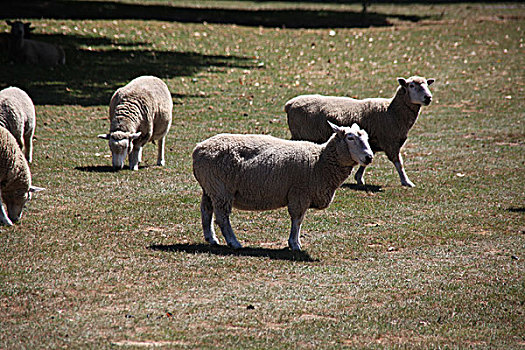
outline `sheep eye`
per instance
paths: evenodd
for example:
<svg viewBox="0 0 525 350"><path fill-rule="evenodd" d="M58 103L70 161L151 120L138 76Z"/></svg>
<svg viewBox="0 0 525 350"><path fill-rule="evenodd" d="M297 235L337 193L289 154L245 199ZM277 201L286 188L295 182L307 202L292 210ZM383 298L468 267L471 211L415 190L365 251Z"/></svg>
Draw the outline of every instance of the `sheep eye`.
<svg viewBox="0 0 525 350"><path fill-rule="evenodd" d="M409 86L410 88L414 88L415 86L412 82Z"/></svg>

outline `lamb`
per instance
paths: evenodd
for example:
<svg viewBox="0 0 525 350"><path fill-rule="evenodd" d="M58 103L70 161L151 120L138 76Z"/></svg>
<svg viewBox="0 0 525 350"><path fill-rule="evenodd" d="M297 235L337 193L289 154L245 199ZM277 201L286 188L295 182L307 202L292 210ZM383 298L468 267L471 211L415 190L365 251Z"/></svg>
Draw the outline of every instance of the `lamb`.
<svg viewBox="0 0 525 350"><path fill-rule="evenodd" d="M49 43L28 39L26 38L27 34L26 31L32 29L27 24L19 21L12 22L10 21L6 21L11 27L11 33L9 46L9 52L10 58L16 62L36 65L51 66L55 66L61 64L65 64L65 52L61 47Z"/></svg>
<svg viewBox="0 0 525 350"><path fill-rule="evenodd" d="M16 87L10 87L0 91L0 126L5 128L11 132L18 144L20 148L24 150L25 157L30 164L32 161L32 142L36 123L35 112L35 108L31 99L24 91Z"/></svg>
<svg viewBox="0 0 525 350"><path fill-rule="evenodd" d="M165 166L165 155L164 150L165 138L171 126L173 105L172 98L167 86L161 79L151 76L142 76L133 80L125 86L118 89L111 98L109 111L110 121L110 132L106 134L100 134L98 137L109 141L109 147L112 153L112 165L116 170L123 169L125 159L129 154L129 165L131 170L137 170L142 157L142 148L149 141L158 141L158 150L157 165Z"/></svg>
<svg viewBox="0 0 525 350"><path fill-rule="evenodd" d="M349 125L356 123L368 132L370 145L374 153L384 151L389 159L395 166L403 186L414 187L405 172L400 151L406 140L409 132L416 121L422 106L428 106L432 100L432 95L428 87L436 80L415 76L406 79L398 78L399 88L392 99L378 98L372 98L361 100L344 97L339 97L315 95L302 95L289 100L284 106L293 140L307 140L319 143L324 142L330 137L331 131L326 125L326 120L339 125ZM363 177L366 166L361 165L354 176L358 184L364 185Z"/></svg>
<svg viewBox="0 0 525 350"><path fill-rule="evenodd" d="M213 245L217 245L218 241L212 225L213 214L229 246L235 249L242 248L230 225L229 216L233 207L243 210L269 210L287 206L291 219L291 230L288 242L289 247L293 250L301 250L300 233L301 224L308 208L323 209L329 206L336 190L349 175L355 164L368 165L372 160L373 154L368 143L368 135L355 124L351 127L340 127L330 124L334 132L333 136L325 143L320 145L311 142L283 140L267 135L251 135L219 134L197 144L193 152L193 173L203 190L201 205L201 217L205 240Z"/></svg>
<svg viewBox="0 0 525 350"><path fill-rule="evenodd" d="M30 199L33 192L38 192L45 189L31 186L31 176L29 167L27 162L15 139L9 131L4 128L0 127L0 224L11 226L22 217L22 210L26 202ZM7 214L2 203L6 203Z"/></svg>

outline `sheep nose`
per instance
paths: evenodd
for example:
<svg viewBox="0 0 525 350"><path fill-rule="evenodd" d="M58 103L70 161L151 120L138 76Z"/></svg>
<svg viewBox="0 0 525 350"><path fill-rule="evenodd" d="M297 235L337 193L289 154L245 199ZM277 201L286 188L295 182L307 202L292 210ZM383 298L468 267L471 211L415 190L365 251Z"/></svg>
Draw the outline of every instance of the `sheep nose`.
<svg viewBox="0 0 525 350"><path fill-rule="evenodd" d="M430 96L425 96L424 99L425 104L428 105L431 103L432 99L432 97Z"/></svg>
<svg viewBox="0 0 525 350"><path fill-rule="evenodd" d="M373 159L373 156L369 155L368 155L366 156L365 157L365 164L367 164L367 165L371 163Z"/></svg>

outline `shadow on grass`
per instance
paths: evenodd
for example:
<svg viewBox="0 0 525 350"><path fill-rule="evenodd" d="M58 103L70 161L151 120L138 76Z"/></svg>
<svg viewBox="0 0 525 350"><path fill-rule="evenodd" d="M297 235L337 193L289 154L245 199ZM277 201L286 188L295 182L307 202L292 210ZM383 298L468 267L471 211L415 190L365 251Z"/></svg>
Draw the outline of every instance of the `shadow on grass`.
<svg viewBox="0 0 525 350"><path fill-rule="evenodd" d="M524 213L525 211L525 207L511 207L507 209L507 211L517 213Z"/></svg>
<svg viewBox="0 0 525 350"><path fill-rule="evenodd" d="M256 68L254 59L235 56L211 55L189 52L158 51L136 47L140 42L129 44L116 43L106 38L89 38L73 35L34 35L35 40L50 42L61 45L66 53L66 65L51 68L22 64L9 64L7 58L1 57L0 62L2 69L0 76L0 88L16 86L26 91L36 105L68 105L72 104L84 106L101 105L108 105L114 91L136 77L143 75L153 75L165 80L179 76L191 76L200 71L212 67L235 67L247 69ZM172 95L179 98L194 97L196 95L184 95L174 91Z"/></svg>
<svg viewBox="0 0 525 350"><path fill-rule="evenodd" d="M351 184L345 183L341 185L341 188L347 188L356 191L372 192L373 193L384 192L384 191L381 186L373 185L365 185Z"/></svg>
<svg viewBox="0 0 525 350"><path fill-rule="evenodd" d="M94 165L92 166L79 166L75 167L75 170L77 170L85 172L106 173L110 173L124 171L132 171L127 167L123 167L125 168L119 170L115 170L112 166L104 165ZM150 165L139 165L139 170L148 168L153 167Z"/></svg>
<svg viewBox="0 0 525 350"><path fill-rule="evenodd" d="M222 256L238 256L265 257L274 260L302 261L305 262L318 262L318 259L313 259L306 251L293 251L287 248L281 249L253 248L249 248L233 249L227 246L204 244L174 244L172 245L152 245L148 247L148 249L166 252L184 252L193 254L202 253L212 254Z"/></svg>
<svg viewBox="0 0 525 350"><path fill-rule="evenodd" d="M204 23L233 24L251 26L298 28L339 28L381 26L391 26L388 17L396 18L406 21L417 22L425 17L413 15L386 14L371 12L363 13L359 11L338 10L286 9L264 9L176 6L170 6L158 4L147 5L134 3L126 3L111 1L74 1L70 0L54 1L41 1L30 0L17 2L9 1L0 6L0 18L35 18L98 19L135 19L172 21L194 23Z"/></svg>

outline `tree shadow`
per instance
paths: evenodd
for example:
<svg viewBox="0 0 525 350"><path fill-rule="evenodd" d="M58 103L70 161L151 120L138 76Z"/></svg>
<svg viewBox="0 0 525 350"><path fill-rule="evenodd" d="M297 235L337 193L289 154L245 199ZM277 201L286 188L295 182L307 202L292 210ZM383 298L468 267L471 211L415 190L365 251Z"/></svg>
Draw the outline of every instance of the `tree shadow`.
<svg viewBox="0 0 525 350"><path fill-rule="evenodd" d="M345 183L341 185L341 188L348 188L355 191L360 191L376 193L380 192L384 192L382 186L374 185L367 185L369 184L362 185Z"/></svg>
<svg viewBox="0 0 525 350"><path fill-rule="evenodd" d="M262 257L269 258L273 260L283 260L309 262L319 262L319 259L313 259L306 251L293 251L287 248L281 249L253 248L248 247L239 249L233 249L227 246L204 244L187 244L159 245L152 245L148 247L148 249L166 252L184 252L192 254L202 253L223 256L239 256Z"/></svg>
<svg viewBox="0 0 525 350"><path fill-rule="evenodd" d="M52 42L62 46L66 53L66 65L51 68L32 65L8 63L6 56L0 63L5 65L0 76L0 88L8 86L16 86L26 91L37 105L47 104L54 105L78 104L83 106L102 105L107 105L114 91L136 77L143 75L153 75L162 79L180 76L190 76L211 66L220 67L236 67L250 69L257 67L255 61L248 58L233 56L211 55L189 52L179 52L159 51L135 48L139 43L125 44L115 43L106 38L88 38L72 35L35 35L33 39L41 41ZM118 48L104 49L98 49L99 46L112 46L118 45ZM182 94L175 92L175 97L188 97Z"/></svg>
<svg viewBox="0 0 525 350"><path fill-rule="evenodd" d="M359 11L338 10L286 9L259 9L208 7L172 6L155 4L149 5L124 3L111 1L74 1L70 0L54 1L44 1L29 0L25 1L10 2L9 6L1 5L0 10L0 18L23 18L86 19L133 19L156 20L198 23L202 22L251 26L298 28L339 28L381 26L392 26L388 18L395 18L406 21L416 22L427 17L421 16L394 15L371 12L363 13Z"/></svg>

